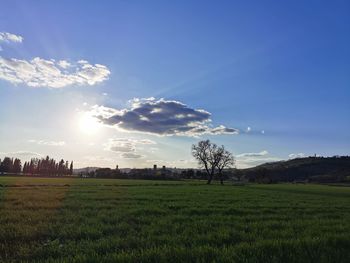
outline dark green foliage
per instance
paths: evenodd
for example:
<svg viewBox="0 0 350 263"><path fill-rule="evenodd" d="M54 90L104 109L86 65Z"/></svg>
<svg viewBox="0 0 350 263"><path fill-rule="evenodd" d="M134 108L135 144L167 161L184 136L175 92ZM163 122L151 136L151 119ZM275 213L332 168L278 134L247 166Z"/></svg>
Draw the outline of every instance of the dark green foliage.
<svg viewBox="0 0 350 263"><path fill-rule="evenodd" d="M335 156L333 157L317 157L299 158L290 160L263 164L252 168L240 170L244 175L248 179L252 182L264 183L268 183L302 181L325 183L338 182L345 182L350 174L350 157L346 156Z"/></svg>
<svg viewBox="0 0 350 263"><path fill-rule="evenodd" d="M0 213L0 261L73 262L350 262L350 188L332 186L279 184L273 185L247 185L243 187L228 185L207 185L195 182L90 179L10 178L2 177L0 181L1 208Z"/></svg>
<svg viewBox="0 0 350 263"><path fill-rule="evenodd" d="M32 158L29 162L24 162L22 171L22 164L20 159L16 158L14 159L9 157L5 157L2 162L0 159L0 173L7 173L14 174L18 175L22 173L24 175L35 175L54 176L73 175L73 163L72 161L69 167L67 160L66 163L63 159L59 162L48 156L45 158L40 159L36 158Z"/></svg>
<svg viewBox="0 0 350 263"><path fill-rule="evenodd" d="M13 158L5 157L0 164L0 172L6 172L4 173L12 172L13 168Z"/></svg>
<svg viewBox="0 0 350 263"><path fill-rule="evenodd" d="M73 161L71 161L69 170L69 174L72 175L73 175Z"/></svg>

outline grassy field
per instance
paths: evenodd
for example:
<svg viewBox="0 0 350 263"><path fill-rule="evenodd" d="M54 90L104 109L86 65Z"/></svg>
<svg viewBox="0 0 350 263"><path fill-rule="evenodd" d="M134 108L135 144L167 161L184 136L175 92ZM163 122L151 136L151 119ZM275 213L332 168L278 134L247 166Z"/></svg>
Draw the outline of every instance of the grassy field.
<svg viewBox="0 0 350 263"><path fill-rule="evenodd" d="M41 262L215 262L350 262L350 188L330 186L281 184L277 185L251 185L241 186L223 185L206 185L200 182L181 182L125 180L81 179L64 179L0 177L0 262L32 261Z"/></svg>

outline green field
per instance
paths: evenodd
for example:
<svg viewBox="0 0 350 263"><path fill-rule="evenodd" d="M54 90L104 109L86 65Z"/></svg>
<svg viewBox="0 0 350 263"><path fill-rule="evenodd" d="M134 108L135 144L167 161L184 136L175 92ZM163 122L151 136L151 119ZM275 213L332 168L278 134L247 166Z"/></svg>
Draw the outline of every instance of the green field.
<svg viewBox="0 0 350 263"><path fill-rule="evenodd" d="M186 182L86 179L58 179L11 177L0 177L0 262L32 261L39 262L211 262L350 262L350 188L346 187L311 185L293 185L289 184L236 186L230 185L206 185L202 182Z"/></svg>

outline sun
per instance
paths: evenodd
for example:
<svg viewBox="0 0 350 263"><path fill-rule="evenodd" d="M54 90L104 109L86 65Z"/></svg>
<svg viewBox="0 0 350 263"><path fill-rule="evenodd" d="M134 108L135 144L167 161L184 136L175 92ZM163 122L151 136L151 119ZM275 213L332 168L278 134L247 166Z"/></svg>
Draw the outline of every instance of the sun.
<svg viewBox="0 0 350 263"><path fill-rule="evenodd" d="M80 116L79 123L79 127L82 133L89 135L92 135L97 133L100 127L100 124L96 118L92 116L88 113L84 113Z"/></svg>

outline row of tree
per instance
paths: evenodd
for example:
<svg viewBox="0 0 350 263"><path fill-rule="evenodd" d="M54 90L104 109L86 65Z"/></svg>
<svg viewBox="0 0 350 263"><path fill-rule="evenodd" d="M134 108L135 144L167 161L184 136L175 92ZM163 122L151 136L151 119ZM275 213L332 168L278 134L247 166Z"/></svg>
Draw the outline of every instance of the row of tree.
<svg viewBox="0 0 350 263"><path fill-rule="evenodd" d="M48 156L45 158L33 158L29 161L24 162L22 170L22 163L20 159L16 158L5 157L2 161L0 158L0 173L13 173L18 174L20 173L34 175L56 176L69 175L73 175L73 160L69 165L69 162L62 159L60 161L56 161L56 160Z"/></svg>
<svg viewBox="0 0 350 263"><path fill-rule="evenodd" d="M6 172L7 173L20 173L22 170L21 160L17 158L14 158L6 157L2 160L2 162L0 158L0 173Z"/></svg>

